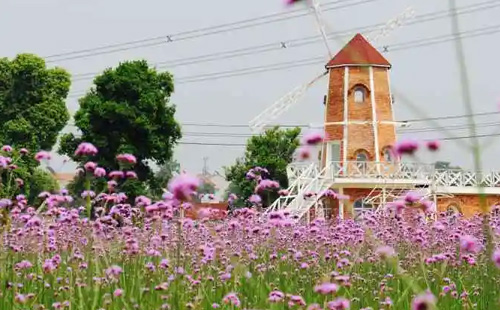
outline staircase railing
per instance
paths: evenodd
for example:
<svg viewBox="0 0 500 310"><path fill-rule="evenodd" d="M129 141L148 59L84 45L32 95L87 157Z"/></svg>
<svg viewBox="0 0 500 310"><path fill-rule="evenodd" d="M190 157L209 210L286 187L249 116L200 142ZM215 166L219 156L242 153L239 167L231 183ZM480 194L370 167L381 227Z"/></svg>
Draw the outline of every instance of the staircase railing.
<svg viewBox="0 0 500 310"><path fill-rule="evenodd" d="M305 180L307 180L307 176L309 176L315 171L317 167L317 163L310 163L309 166L300 172L300 173L292 183L287 189L288 195L279 197L264 211L264 215L277 210L285 209L289 201L294 199L301 191L302 186Z"/></svg>

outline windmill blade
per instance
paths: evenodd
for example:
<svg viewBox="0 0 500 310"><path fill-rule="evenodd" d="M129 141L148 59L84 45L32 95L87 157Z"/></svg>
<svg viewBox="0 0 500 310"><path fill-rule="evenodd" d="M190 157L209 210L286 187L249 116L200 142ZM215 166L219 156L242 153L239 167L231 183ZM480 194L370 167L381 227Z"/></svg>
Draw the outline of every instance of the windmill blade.
<svg viewBox="0 0 500 310"><path fill-rule="evenodd" d="M330 59L333 56L329 45L327 35L325 29L326 23L324 19L323 20L322 12L320 6L319 0L310 0L310 6L313 12L317 25L318 28L321 35L326 48Z"/></svg>
<svg viewBox="0 0 500 310"><path fill-rule="evenodd" d="M253 133L259 133L273 120L290 108L294 104L298 102L305 94L310 87L328 73L326 72L317 77L310 82L300 86L288 93L270 106L249 122L249 126ZM375 33L369 36L369 41L373 44L379 40L387 36L390 32L403 25L405 21L414 17L415 15L415 10L410 6L395 18L390 20ZM311 7L315 16L326 46L330 55L327 37L324 28L325 23L321 16L321 12L317 0L311 0Z"/></svg>
<svg viewBox="0 0 500 310"><path fill-rule="evenodd" d="M309 88L323 77L328 73L326 72L315 78L311 81L307 83L296 88L275 102L250 121L249 125L252 132L256 134L261 132L269 123L290 108L294 104L298 102L305 94Z"/></svg>

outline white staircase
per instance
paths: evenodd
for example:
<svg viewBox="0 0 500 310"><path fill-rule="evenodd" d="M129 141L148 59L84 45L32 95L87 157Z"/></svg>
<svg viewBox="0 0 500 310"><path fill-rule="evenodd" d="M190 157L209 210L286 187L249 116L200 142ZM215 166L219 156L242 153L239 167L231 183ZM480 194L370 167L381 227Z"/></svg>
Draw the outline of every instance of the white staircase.
<svg viewBox="0 0 500 310"><path fill-rule="evenodd" d="M268 208L264 212L265 215L271 212L281 210L287 212L291 218L297 221L301 220L304 216L309 214L308 212L311 208L316 207L316 217L322 217L323 213L322 208L318 208L321 194L326 190L331 187L333 180L329 177L328 170L329 165L321 169L317 163L311 163L307 168L301 171L300 175L298 175L288 189L288 195L280 197Z"/></svg>
<svg viewBox="0 0 500 310"><path fill-rule="evenodd" d="M378 187L373 189L368 196L363 199L363 204L368 206L369 205L373 206L374 212L379 212L383 210L387 203L395 201L402 198L409 190L422 198L422 199L426 199L430 197L432 193L431 189L427 187L423 188L412 187L404 188L392 188L389 186L384 186L382 187Z"/></svg>

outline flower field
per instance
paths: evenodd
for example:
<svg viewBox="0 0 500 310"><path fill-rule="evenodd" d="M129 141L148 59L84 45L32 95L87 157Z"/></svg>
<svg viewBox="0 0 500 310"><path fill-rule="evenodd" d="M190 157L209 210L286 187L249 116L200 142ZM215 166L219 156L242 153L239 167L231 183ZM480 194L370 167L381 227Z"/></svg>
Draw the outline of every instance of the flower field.
<svg viewBox="0 0 500 310"><path fill-rule="evenodd" d="M364 214L362 221L317 219L309 223L298 223L281 211L264 215L251 208L238 209L219 220L210 220L211 210L199 210L197 220L185 219L184 214L199 184L197 179L185 174L176 177L169 183L169 190L159 202L140 195L133 204L127 202L127 196L119 191L119 180L136 177L130 170L137 160L130 154L119 154L116 159L123 163L122 170L109 172L90 161L79 170L88 180L86 189L81 195L85 206L73 207L76 199L63 190L57 193L41 193L39 206L30 206L23 195L1 199L0 309L275 309L500 309L500 252L497 248L500 220L497 212L468 219L455 215L431 213L430 202L420 200L411 191L389 206L386 212ZM256 194L248 199L257 205L260 201L259 192L280 189L276 182L265 179L266 169L257 167L248 172L247 177L256 181ZM6 155L16 152L4 146L1 161L7 176L15 171L14 160ZM108 178L108 189L98 195L89 188L91 178ZM98 150L90 144L86 143L79 146L76 153L82 156L94 156ZM331 190L320 194L331 199L344 199ZM40 161L48 158L49 153L41 152L33 157ZM7 188L14 190L22 187L22 182L17 181ZM18 156L29 156L26 149Z"/></svg>
<svg viewBox="0 0 500 310"><path fill-rule="evenodd" d="M499 309L499 275L500 255L484 242L482 217L467 220L442 214L436 222L426 222L422 219L392 218L368 215L362 224L348 220L329 223L319 220L307 225L294 225L281 214L273 214L273 220L260 221L257 213L245 208L226 220L216 223L208 221L171 220L173 209L169 201L153 203L157 210L143 215L140 206L113 205L109 212L131 220L142 218L141 225L125 225L119 228L114 215L103 215L92 223L81 217L76 209L69 210L58 204L43 214L37 215L35 210L18 202L13 211L10 227L3 232L0 276L1 286L0 309L257 309L435 309ZM491 224L494 233L499 226L500 220L492 217ZM64 201L64 195L54 195L54 200Z"/></svg>

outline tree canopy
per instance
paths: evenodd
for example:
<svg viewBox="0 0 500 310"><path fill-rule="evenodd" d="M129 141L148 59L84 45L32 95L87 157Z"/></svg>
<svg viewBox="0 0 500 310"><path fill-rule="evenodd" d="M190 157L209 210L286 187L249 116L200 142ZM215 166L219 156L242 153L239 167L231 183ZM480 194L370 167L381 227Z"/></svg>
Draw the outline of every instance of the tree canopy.
<svg viewBox="0 0 500 310"><path fill-rule="evenodd" d="M255 181L246 179L246 174L251 168L258 167L266 168L269 173L268 178L279 182L282 188L288 188L288 182L286 170L287 165L292 161L295 150L299 144L300 128L282 130L278 127L275 127L258 136L253 136L248 140L244 157L237 159L235 164L229 167L225 167L226 180L230 182L228 190L238 196L238 200L234 203L238 206L243 206L246 200L254 193L255 187ZM268 193L263 199L264 208L277 198L277 193Z"/></svg>
<svg viewBox="0 0 500 310"><path fill-rule="evenodd" d="M99 153L91 159L100 166L110 170L120 169L116 160L116 156L121 153L127 153L135 155L138 163L133 167L140 181L154 181L153 174L150 167L151 162L161 165L166 163L172 158L174 145L181 136L180 126L174 118L176 107L168 103L174 88L172 77L168 72L161 73L149 67L147 61L130 61L121 63L115 68L108 69L94 79L94 85L83 98L79 99L79 109L74 116L75 124L81 132L80 136L69 134L64 135L61 140L61 146L59 152L67 155L77 162L83 165L83 159L74 155L75 148L82 142L90 142L98 148ZM129 181L128 188L135 193L143 191L139 185Z"/></svg>
<svg viewBox="0 0 500 310"><path fill-rule="evenodd" d="M50 150L56 142L59 133L64 127L69 119L69 114L65 102L70 86L70 74L63 69L57 68L48 69L43 58L30 54L20 54L12 60L5 58L0 58L0 140L3 144L7 144L18 147L25 147L35 152L41 149Z"/></svg>
<svg viewBox="0 0 500 310"><path fill-rule="evenodd" d="M41 191L56 189L57 185L51 175L38 168L39 163L31 156L20 156L19 152L22 147L30 150L32 154L40 150L51 150L57 140L59 133L64 127L69 119L69 114L65 102L71 83L70 74L62 68L47 68L44 60L36 55L28 54L20 54L13 59L0 58L0 145L9 145L14 147L13 152L2 152L2 156L12 157L17 168L11 173L5 170L2 171L0 191L5 198L8 193L15 195L21 193L26 195L30 203L34 200ZM14 178L22 179L24 185L14 192L11 184Z"/></svg>

